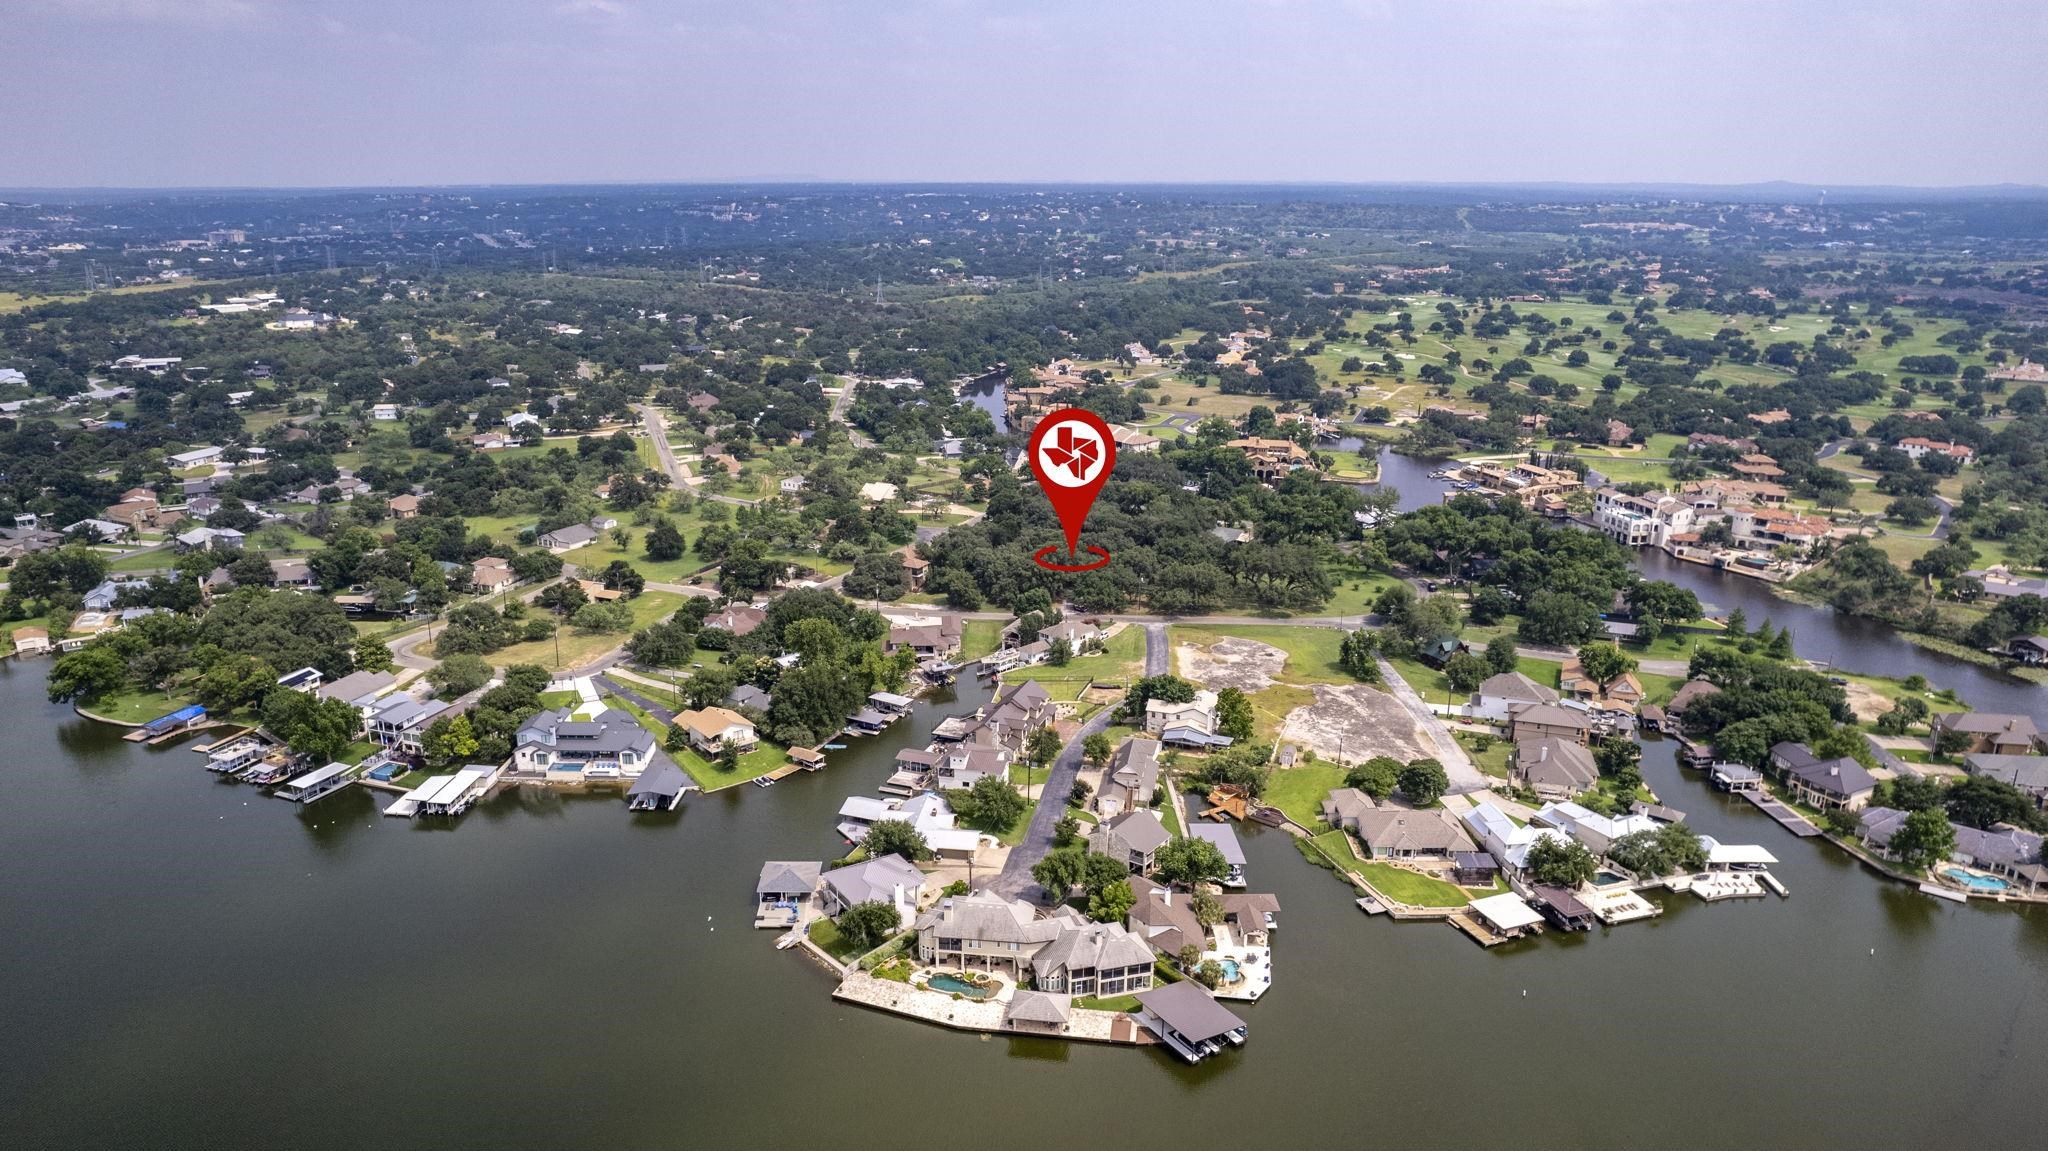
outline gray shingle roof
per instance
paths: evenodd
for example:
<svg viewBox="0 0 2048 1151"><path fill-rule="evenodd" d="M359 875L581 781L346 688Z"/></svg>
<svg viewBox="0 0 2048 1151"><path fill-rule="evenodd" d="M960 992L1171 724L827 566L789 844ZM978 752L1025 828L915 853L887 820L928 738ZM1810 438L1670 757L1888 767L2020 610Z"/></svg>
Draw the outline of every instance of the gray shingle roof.
<svg viewBox="0 0 2048 1151"><path fill-rule="evenodd" d="M1518 671L1497 674L1484 680L1480 686L1478 694L1482 697L1492 697L1518 701L1540 703L1555 703L1559 697L1557 692L1534 681Z"/></svg>
<svg viewBox="0 0 2048 1151"><path fill-rule="evenodd" d="M1245 1026L1245 1022L1220 1004L1202 988L1190 980L1138 993L1136 997L1144 1007L1173 1030L1196 1043L1216 1038Z"/></svg>
<svg viewBox="0 0 2048 1151"><path fill-rule="evenodd" d="M756 888L756 894L811 893L817 888L822 871L821 863L813 861L770 861L763 864Z"/></svg>

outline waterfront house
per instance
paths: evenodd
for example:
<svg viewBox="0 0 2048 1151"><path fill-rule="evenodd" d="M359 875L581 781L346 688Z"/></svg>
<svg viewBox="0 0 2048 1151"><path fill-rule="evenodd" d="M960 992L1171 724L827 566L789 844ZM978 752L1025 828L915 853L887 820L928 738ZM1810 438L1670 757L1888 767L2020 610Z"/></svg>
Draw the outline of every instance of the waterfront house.
<svg viewBox="0 0 2048 1151"><path fill-rule="evenodd" d="M1245 870L1247 860L1231 823L1192 823L1187 830L1190 837L1209 841L1216 846L1223 857L1228 869L1226 874L1220 881L1224 887L1243 887L1246 882Z"/></svg>
<svg viewBox="0 0 2048 1151"><path fill-rule="evenodd" d="M1119 746L1105 771L1102 786L1096 797L1097 810L1104 816L1112 818L1123 812L1151 806L1156 795L1161 742L1150 738L1135 735Z"/></svg>
<svg viewBox="0 0 2048 1151"><path fill-rule="evenodd" d="M1321 815L1324 822L1335 829L1353 833L1357 832L1361 818L1377 806L1370 796L1357 788L1343 787L1331 790L1321 804Z"/></svg>
<svg viewBox="0 0 2048 1151"><path fill-rule="evenodd" d="M1530 822L1535 827L1553 829L1575 839L1597 855L1603 855L1614 841L1638 832L1656 830L1657 822L1646 815L1634 814L1610 817L1593 811L1576 803L1567 801L1548 803L1533 813Z"/></svg>
<svg viewBox="0 0 2048 1151"><path fill-rule="evenodd" d="M2035 721L2030 716L1982 712L1959 712L1935 715L1931 726L1937 740L1951 732L1958 733L1970 739L1965 751L2009 755L2027 754L2046 745Z"/></svg>
<svg viewBox="0 0 2048 1151"><path fill-rule="evenodd" d="M965 742L949 746L937 753L930 777L933 786L945 790L968 789L984 777L1006 778L1015 754L1009 748Z"/></svg>
<svg viewBox="0 0 2048 1151"><path fill-rule="evenodd" d="M1125 863L1133 874L1146 874L1152 870L1157 850L1172 839L1156 813L1148 809L1129 812L1115 819L1101 823L1087 839L1090 853L1106 855Z"/></svg>
<svg viewBox="0 0 2048 1151"><path fill-rule="evenodd" d="M1703 679L1691 679L1677 689L1672 698L1663 708L1665 719L1664 731L1668 734L1675 734L1682 725L1684 714L1691 704L1700 698L1718 693L1721 689L1711 682Z"/></svg>
<svg viewBox="0 0 2048 1151"><path fill-rule="evenodd" d="M2042 836L2003 825L1984 830L1950 822L1956 844L1949 857L1951 861L1999 876L2025 894L2038 894L2048 886L2048 866L2042 863ZM1858 835L1863 844L1882 858L1895 861L1898 857L1889 847L1893 837L1903 825L1909 813L1892 808L1870 807L1860 813Z"/></svg>
<svg viewBox="0 0 2048 1151"><path fill-rule="evenodd" d="M889 854L826 872L823 878L821 907L825 914L836 917L857 904L872 902L888 904L897 910L900 924L912 922L928 883L926 875L911 862L896 854Z"/></svg>
<svg viewBox="0 0 2048 1151"><path fill-rule="evenodd" d="M1194 1063L1220 1052L1225 1044L1240 1045L1247 1039L1248 1028L1243 1020L1221 1005L1197 983L1186 980L1138 993L1140 1009L1136 1014L1137 1021L1187 1062Z"/></svg>
<svg viewBox="0 0 2048 1151"><path fill-rule="evenodd" d="M1840 808L1856 811L1868 803L1875 789L1876 779L1856 761L1848 756L1822 761L1805 744L1786 741L1773 745L1769 754L1770 766L1785 782L1795 801L1824 810Z"/></svg>
<svg viewBox="0 0 2048 1151"><path fill-rule="evenodd" d="M1518 744L1527 739L1553 737L1582 744L1586 743L1593 725L1590 716L1584 711L1553 704L1520 704L1510 710L1509 721L1510 736Z"/></svg>
<svg viewBox="0 0 2048 1151"><path fill-rule="evenodd" d="M571 781L589 778L637 777L658 756L654 736L623 711L609 710L591 719L577 720L571 707L541 711L523 723L515 736L514 765L520 771L545 773L550 780Z"/></svg>
<svg viewBox="0 0 2048 1151"><path fill-rule="evenodd" d="M961 624L958 616L947 615L939 618L938 622L890 627L885 639L885 654L892 655L907 648L920 657L943 656L959 651L961 639Z"/></svg>
<svg viewBox="0 0 2048 1151"><path fill-rule="evenodd" d="M944 898L916 920L918 961L928 966L1003 972L1020 981L1034 955L1067 928L1084 926L1088 921L1071 907L1061 905L1043 918L1029 902L1007 899L989 890Z"/></svg>
<svg viewBox="0 0 2048 1151"><path fill-rule="evenodd" d="M1047 992L1083 996L1115 996L1147 990L1153 985L1154 961L1152 948L1119 923L1091 923L1081 927L1064 922L1059 933L1030 957L1034 987Z"/></svg>
<svg viewBox="0 0 2048 1151"><path fill-rule="evenodd" d="M866 796L850 796L839 809L837 829L849 842L858 843L865 839L869 827L881 821L901 821L909 824L924 837L929 847L941 857L970 860L977 851L993 843L992 838L974 830L958 827L956 815L942 796L928 791L908 798L890 799Z"/></svg>
<svg viewBox="0 0 2048 1151"><path fill-rule="evenodd" d="M1555 736L1538 736L1516 742L1512 756L1511 773L1515 783L1548 800L1567 799L1596 785L1598 780L1598 770L1592 753L1585 745Z"/></svg>
<svg viewBox="0 0 2048 1151"><path fill-rule="evenodd" d="M1473 851L1475 845L1449 813L1441 809L1410 810L1405 808L1383 807L1359 814L1356 837L1366 857L1394 859L1447 859L1453 852Z"/></svg>
<svg viewBox="0 0 2048 1151"><path fill-rule="evenodd" d="M1517 824L1492 803L1482 802L1462 815L1462 823L1474 839L1507 871L1518 874L1525 868L1528 850L1543 837L1564 838L1561 833L1549 828Z"/></svg>
<svg viewBox="0 0 2048 1151"><path fill-rule="evenodd" d="M1611 682L1603 684L1586 675L1578 658L1575 654L1564 661L1560 670L1560 692L1565 696L1586 702L1599 709L1634 712L1646 695L1640 680L1631 672L1626 672Z"/></svg>
<svg viewBox="0 0 2048 1151"><path fill-rule="evenodd" d="M2048 756L2036 755L2009 755L1986 753L1974 753L1965 758L1965 769L1969 774L1998 779L2011 785L2030 796L2038 806L2048 806Z"/></svg>
<svg viewBox="0 0 2048 1151"><path fill-rule="evenodd" d="M1981 587L1983 595L1997 599L2007 599L2024 595L2048 596L2048 579L2015 576L2007 565L1994 564L1984 569L1964 570L1963 576L1977 581Z"/></svg>
<svg viewBox="0 0 2048 1151"><path fill-rule="evenodd" d="M675 726L685 729L691 747L706 756L716 756L728 742L745 751L759 742L754 724L743 715L723 707L714 706L680 713L675 718Z"/></svg>
<svg viewBox="0 0 2048 1151"><path fill-rule="evenodd" d="M414 756L422 755L421 736L431 723L449 710L449 704L436 700L419 700L400 692L371 704L366 726L369 738L389 751Z"/></svg>
<svg viewBox="0 0 2048 1151"><path fill-rule="evenodd" d="M1507 723L1514 708L1527 705L1556 703L1560 697L1557 692L1536 682L1519 671L1495 674L1483 681L1473 698L1473 717L1498 724Z"/></svg>

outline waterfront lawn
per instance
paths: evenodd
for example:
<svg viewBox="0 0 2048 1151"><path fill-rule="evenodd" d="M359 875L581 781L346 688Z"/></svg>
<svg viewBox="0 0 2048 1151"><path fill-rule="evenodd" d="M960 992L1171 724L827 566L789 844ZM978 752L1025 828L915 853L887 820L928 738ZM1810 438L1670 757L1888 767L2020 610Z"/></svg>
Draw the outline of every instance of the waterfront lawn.
<svg viewBox="0 0 2048 1151"><path fill-rule="evenodd" d="M1466 891L1452 884L1384 863L1359 863L1353 868L1376 890L1388 898L1410 905L1424 907L1455 907L1469 905L1470 897Z"/></svg>
<svg viewBox="0 0 2048 1151"><path fill-rule="evenodd" d="M862 953L863 948L843 934L831 919L819 919L812 922L808 934L810 940L840 962L849 962Z"/></svg>
<svg viewBox="0 0 2048 1151"><path fill-rule="evenodd" d="M680 593L649 591L625 602L633 612L633 624L627 633L589 633L569 625L559 629L560 661L556 657L556 637L513 645L485 656L497 667L530 664L552 669L577 667L590 662L624 643L631 632L644 629L669 616L686 598Z"/></svg>
<svg viewBox="0 0 2048 1151"><path fill-rule="evenodd" d="M1333 763L1320 761L1316 763L1273 769L1261 798L1266 803L1280 810L1301 826L1312 830L1321 825L1320 806L1329 791L1342 786L1345 770Z"/></svg>
<svg viewBox="0 0 2048 1151"><path fill-rule="evenodd" d="M705 791L716 790L753 780L782 766L787 762L786 749L764 740L741 756L737 767L729 772L693 750L672 751L668 753ZM659 728L659 723L648 716L643 722Z"/></svg>
<svg viewBox="0 0 2048 1151"><path fill-rule="evenodd" d="M1000 637L1005 621L986 619L969 619L963 621L960 659L964 661L978 659L996 650L1000 643Z"/></svg>
<svg viewBox="0 0 2048 1151"><path fill-rule="evenodd" d="M191 704L191 700L177 698L156 690L131 690L102 697L95 701L80 705L88 712L119 723L144 724L177 711Z"/></svg>
<svg viewBox="0 0 2048 1151"><path fill-rule="evenodd" d="M1135 995L1124 995L1105 998L1088 996L1076 999L1073 1005L1079 1009L1106 1011L1134 1013L1140 1010L1141 1005Z"/></svg>

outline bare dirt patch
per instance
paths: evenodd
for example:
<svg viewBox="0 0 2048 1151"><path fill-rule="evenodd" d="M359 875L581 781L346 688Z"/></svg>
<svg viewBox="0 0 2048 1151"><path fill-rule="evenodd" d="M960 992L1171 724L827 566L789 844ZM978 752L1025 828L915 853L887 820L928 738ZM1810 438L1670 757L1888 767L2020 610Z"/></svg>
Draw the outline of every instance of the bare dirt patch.
<svg viewBox="0 0 2048 1151"><path fill-rule="evenodd" d="M1413 714L1394 696L1362 684L1350 685L1312 685L1316 703L1290 712L1279 726L1280 738L1314 750L1319 758L1358 762L1376 755L1387 755L1404 762L1433 755L1419 734Z"/></svg>
<svg viewBox="0 0 2048 1151"><path fill-rule="evenodd" d="M1250 694L1275 683L1287 659L1287 653L1281 649L1258 641L1228 636L1206 647L1183 643L1177 647L1177 663L1183 676L1211 690L1235 688Z"/></svg>
<svg viewBox="0 0 2048 1151"><path fill-rule="evenodd" d="M1849 706L1859 722L1872 722L1892 708L1892 701L1868 686L1852 681L1843 687Z"/></svg>

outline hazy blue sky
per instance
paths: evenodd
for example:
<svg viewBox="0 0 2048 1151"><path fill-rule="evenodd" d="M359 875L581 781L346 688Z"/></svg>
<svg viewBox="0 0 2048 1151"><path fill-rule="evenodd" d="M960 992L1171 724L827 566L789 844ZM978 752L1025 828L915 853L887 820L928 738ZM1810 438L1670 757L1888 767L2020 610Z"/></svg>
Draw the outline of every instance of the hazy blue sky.
<svg viewBox="0 0 2048 1151"><path fill-rule="evenodd" d="M340 185L803 178L877 180L1192 181L1802 181L1826 184L2048 183L2048 94L2038 53L2048 42L2048 1L2020 0L861 0L0 0L6 103L0 138L0 185Z"/></svg>

